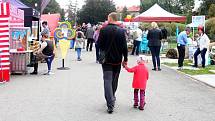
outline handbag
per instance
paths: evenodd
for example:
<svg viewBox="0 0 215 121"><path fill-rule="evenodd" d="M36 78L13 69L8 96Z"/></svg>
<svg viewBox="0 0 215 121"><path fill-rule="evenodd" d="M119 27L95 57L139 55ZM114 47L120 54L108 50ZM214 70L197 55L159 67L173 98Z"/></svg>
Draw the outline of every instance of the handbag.
<svg viewBox="0 0 215 121"><path fill-rule="evenodd" d="M100 64L104 64L106 60L106 54L109 53L110 50L113 42L115 38L115 34L117 29L117 27L113 30L115 31L111 31L114 33L110 44L108 50L107 48L107 52L106 50L101 50L100 48L99 54L98 61Z"/></svg>
<svg viewBox="0 0 215 121"><path fill-rule="evenodd" d="M36 61L41 61L49 56L42 54L44 53L39 53L37 54L36 55Z"/></svg>

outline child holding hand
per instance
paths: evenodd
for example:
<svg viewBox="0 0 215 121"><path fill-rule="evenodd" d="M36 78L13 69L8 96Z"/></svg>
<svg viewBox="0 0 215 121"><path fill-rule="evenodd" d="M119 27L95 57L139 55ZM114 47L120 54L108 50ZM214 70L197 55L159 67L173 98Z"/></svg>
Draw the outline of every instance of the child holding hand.
<svg viewBox="0 0 215 121"><path fill-rule="evenodd" d="M147 67L145 66L146 58L145 56L141 55L140 55L137 60L137 65L131 68L128 67L127 64L125 64L123 65L126 70L131 73L134 73L132 86L134 89L134 108L139 108L139 110L144 110L144 107L146 103L145 102L145 93L147 81L149 77L149 75ZM140 95L140 101L139 99L138 92Z"/></svg>

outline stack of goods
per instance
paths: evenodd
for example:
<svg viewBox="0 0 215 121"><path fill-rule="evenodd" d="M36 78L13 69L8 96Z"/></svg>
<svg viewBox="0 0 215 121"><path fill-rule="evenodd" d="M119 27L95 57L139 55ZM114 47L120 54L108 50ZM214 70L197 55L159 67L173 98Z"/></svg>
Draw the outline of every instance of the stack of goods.
<svg viewBox="0 0 215 121"><path fill-rule="evenodd" d="M40 47L39 41L33 41L33 43L30 47L30 50L34 51L32 52L34 53L38 51Z"/></svg>

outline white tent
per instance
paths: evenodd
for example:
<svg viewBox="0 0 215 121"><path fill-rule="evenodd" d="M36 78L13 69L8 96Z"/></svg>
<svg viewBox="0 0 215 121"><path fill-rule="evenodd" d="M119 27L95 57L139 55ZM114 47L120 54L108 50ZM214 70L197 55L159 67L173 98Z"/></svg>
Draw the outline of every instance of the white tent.
<svg viewBox="0 0 215 121"><path fill-rule="evenodd" d="M134 18L133 21L138 22L184 22L186 21L186 17L184 16L179 16L171 13L167 11L162 8L157 4L154 5L146 11L139 15Z"/></svg>

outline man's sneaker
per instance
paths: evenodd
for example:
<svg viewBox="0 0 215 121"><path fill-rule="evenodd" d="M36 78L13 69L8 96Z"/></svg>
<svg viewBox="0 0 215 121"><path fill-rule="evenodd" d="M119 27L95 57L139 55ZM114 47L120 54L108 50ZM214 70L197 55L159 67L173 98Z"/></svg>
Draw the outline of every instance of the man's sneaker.
<svg viewBox="0 0 215 121"><path fill-rule="evenodd" d="M192 66L192 67L197 68L199 66L193 65Z"/></svg>
<svg viewBox="0 0 215 121"><path fill-rule="evenodd" d="M107 112L110 114L114 113L113 112L113 108L112 107L108 107Z"/></svg>
<svg viewBox="0 0 215 121"><path fill-rule="evenodd" d="M151 69L154 71L156 71L156 68Z"/></svg>
<svg viewBox="0 0 215 121"><path fill-rule="evenodd" d="M47 73L50 75L54 75L54 73L52 72Z"/></svg>
<svg viewBox="0 0 215 121"><path fill-rule="evenodd" d="M183 67L178 67L177 71L178 70L183 70Z"/></svg>
<svg viewBox="0 0 215 121"><path fill-rule="evenodd" d="M53 75L55 73L49 72L45 73L42 75Z"/></svg>
<svg viewBox="0 0 215 121"><path fill-rule="evenodd" d="M35 71L29 74L33 75L37 75L38 73L39 72L35 72Z"/></svg>

